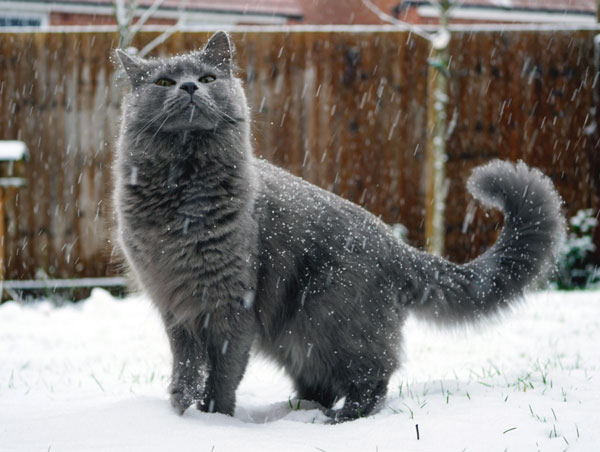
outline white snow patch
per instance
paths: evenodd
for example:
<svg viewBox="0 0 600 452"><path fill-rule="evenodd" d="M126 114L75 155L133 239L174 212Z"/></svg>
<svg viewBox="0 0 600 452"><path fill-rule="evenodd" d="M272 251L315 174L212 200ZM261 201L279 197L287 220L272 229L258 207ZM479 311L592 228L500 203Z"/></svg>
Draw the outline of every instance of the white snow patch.
<svg viewBox="0 0 600 452"><path fill-rule="evenodd" d="M0 161L12 161L21 160L27 158L28 154L28 149L25 143L21 141L13 140L0 140Z"/></svg>
<svg viewBox="0 0 600 452"><path fill-rule="evenodd" d="M290 382L281 370L261 358L253 358L238 392L238 406L234 418L190 410L178 417L169 406L167 391L170 368L170 350L158 316L143 296L117 300L98 288L86 302L55 308L49 301L25 307L9 301L0 308L0 451L171 451L399 451L493 450L526 451L597 450L600 434L597 424L600 402L600 292L544 292L527 297L527 302L504 320L468 331L443 332L410 318L404 331L406 357L403 369L393 377L386 402L380 412L368 418L332 426L314 403L295 400ZM415 424L419 424L420 440L416 438Z"/></svg>

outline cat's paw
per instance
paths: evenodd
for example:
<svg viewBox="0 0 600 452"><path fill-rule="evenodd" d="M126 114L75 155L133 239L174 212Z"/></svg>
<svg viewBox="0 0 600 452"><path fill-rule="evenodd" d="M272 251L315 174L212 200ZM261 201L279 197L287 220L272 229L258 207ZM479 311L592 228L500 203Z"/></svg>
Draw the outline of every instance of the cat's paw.
<svg viewBox="0 0 600 452"><path fill-rule="evenodd" d="M196 407L199 411L207 413L219 413L228 415L233 416L235 409L235 398L227 397L216 400L207 396L203 400L197 402Z"/></svg>
<svg viewBox="0 0 600 452"><path fill-rule="evenodd" d="M207 413L211 413L215 412L215 404L214 400L209 400L211 401L199 401L196 403L196 407L199 411Z"/></svg>
<svg viewBox="0 0 600 452"><path fill-rule="evenodd" d="M195 399L192 393L188 388L184 387L180 387L171 389L170 394L170 401L173 408L177 414L182 415L186 410L189 407L194 403Z"/></svg>
<svg viewBox="0 0 600 452"><path fill-rule="evenodd" d="M331 419L325 423L327 424L337 424L355 420L364 416L360 413L360 409L352 408L344 406L343 408L339 409L325 409L323 413Z"/></svg>

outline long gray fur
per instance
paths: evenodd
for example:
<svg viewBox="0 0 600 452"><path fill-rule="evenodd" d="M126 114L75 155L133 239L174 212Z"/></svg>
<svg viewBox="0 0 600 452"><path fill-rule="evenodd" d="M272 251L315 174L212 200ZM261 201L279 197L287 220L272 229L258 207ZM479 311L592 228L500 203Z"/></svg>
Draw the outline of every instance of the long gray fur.
<svg viewBox="0 0 600 452"><path fill-rule="evenodd" d="M200 410L234 414L236 390L243 376L252 345L282 365L294 382L298 397L319 402L335 420L347 420L371 413L385 395L390 376L400 365L403 323L410 312L445 325L474 322L504 310L552 269L564 231L560 200L549 179L524 164L495 161L476 169L468 182L469 191L485 205L502 209L506 220L499 239L491 249L471 262L460 266L400 243L387 226L363 209L253 156L250 134L250 118L242 85L232 72L232 47L228 35L219 31L201 51L164 59L143 60L117 52L133 86L125 101L115 166L115 199L119 242L135 276L163 316L173 355L171 403L180 414L195 402ZM162 77L174 82L171 86L156 85ZM334 403L345 397L343 408L332 410Z"/></svg>

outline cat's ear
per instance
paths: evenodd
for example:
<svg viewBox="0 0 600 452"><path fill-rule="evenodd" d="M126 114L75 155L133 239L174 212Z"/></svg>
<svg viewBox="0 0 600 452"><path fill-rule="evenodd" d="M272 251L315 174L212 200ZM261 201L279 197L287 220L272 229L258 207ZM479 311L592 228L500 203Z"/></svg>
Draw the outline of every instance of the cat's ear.
<svg viewBox="0 0 600 452"><path fill-rule="evenodd" d="M138 85L143 79L145 72L144 66L142 60L120 49L116 49L116 54L118 57L121 64L128 76L133 86Z"/></svg>
<svg viewBox="0 0 600 452"><path fill-rule="evenodd" d="M224 71L231 71L232 65L233 46L228 34L222 31L218 31L213 35L205 46L202 51L205 60L209 63Z"/></svg>

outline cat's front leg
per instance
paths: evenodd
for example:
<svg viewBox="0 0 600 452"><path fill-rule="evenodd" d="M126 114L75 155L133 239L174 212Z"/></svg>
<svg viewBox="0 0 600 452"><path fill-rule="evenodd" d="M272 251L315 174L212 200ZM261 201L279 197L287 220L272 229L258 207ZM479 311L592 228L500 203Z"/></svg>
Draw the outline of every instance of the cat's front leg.
<svg viewBox="0 0 600 452"><path fill-rule="evenodd" d="M166 315L165 323L172 351L173 359L171 382L169 388L171 404L178 414L182 414L192 404L202 399L203 390L206 378L206 353L197 336L183 325L170 325L170 316Z"/></svg>
<svg viewBox="0 0 600 452"><path fill-rule="evenodd" d="M205 329L203 335L206 339L208 364L208 376L201 401L197 405L198 409L205 412L216 412L230 415L234 414L236 399L235 393L245 372L254 336L255 326L252 313L243 308L230 307L214 314L211 324Z"/></svg>

